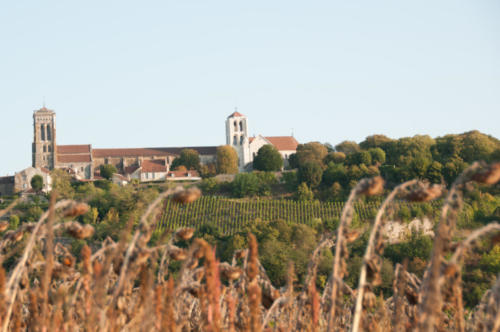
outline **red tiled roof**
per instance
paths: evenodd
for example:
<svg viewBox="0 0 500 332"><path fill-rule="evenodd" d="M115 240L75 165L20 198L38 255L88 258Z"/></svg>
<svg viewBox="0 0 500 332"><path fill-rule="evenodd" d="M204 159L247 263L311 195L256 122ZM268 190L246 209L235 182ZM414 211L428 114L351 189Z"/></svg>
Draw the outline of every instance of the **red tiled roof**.
<svg viewBox="0 0 500 332"><path fill-rule="evenodd" d="M64 155L58 155L57 158L57 162L60 163L80 163L91 162L91 159L90 154L70 154L66 155L62 154Z"/></svg>
<svg viewBox="0 0 500 332"><path fill-rule="evenodd" d="M253 143L251 142L256 138L254 137L250 137L249 139L249 143Z"/></svg>
<svg viewBox="0 0 500 332"><path fill-rule="evenodd" d="M201 155L215 155L217 146L206 146L204 147L171 147L149 148L123 148L101 149L92 149L92 153L94 158L118 157L141 157L164 156L168 156L179 155L183 149L192 149L197 151Z"/></svg>
<svg viewBox="0 0 500 332"><path fill-rule="evenodd" d="M191 170L187 171L169 171L167 175L169 177L189 177L187 176L194 177L199 177L199 173L195 170Z"/></svg>
<svg viewBox="0 0 500 332"><path fill-rule="evenodd" d="M136 171L139 167L140 166L127 166L125 167L124 168L124 174L131 174Z"/></svg>
<svg viewBox="0 0 500 332"><path fill-rule="evenodd" d="M238 112L233 112L232 114L228 116L228 118L233 117L244 117L244 115Z"/></svg>
<svg viewBox="0 0 500 332"><path fill-rule="evenodd" d="M167 171L164 160L144 160L141 166L142 172L150 173L165 172Z"/></svg>
<svg viewBox="0 0 500 332"><path fill-rule="evenodd" d="M50 170L44 167L41 167L40 170L45 173L48 174L50 174Z"/></svg>
<svg viewBox="0 0 500 332"><path fill-rule="evenodd" d="M113 148L111 149L93 149L92 152L94 158L119 157L138 157L142 156L146 157L147 156L166 156L171 155L171 153L155 148Z"/></svg>
<svg viewBox="0 0 500 332"><path fill-rule="evenodd" d="M128 179L123 175L118 173L114 173L113 176L115 178L117 178L123 181L128 181Z"/></svg>
<svg viewBox="0 0 500 332"><path fill-rule="evenodd" d="M293 136L273 136L271 137L265 137L269 142L275 146L277 150L281 151L288 150L296 150L299 143L297 141Z"/></svg>
<svg viewBox="0 0 500 332"><path fill-rule="evenodd" d="M89 154L91 151L91 145L58 145L57 148L57 154Z"/></svg>

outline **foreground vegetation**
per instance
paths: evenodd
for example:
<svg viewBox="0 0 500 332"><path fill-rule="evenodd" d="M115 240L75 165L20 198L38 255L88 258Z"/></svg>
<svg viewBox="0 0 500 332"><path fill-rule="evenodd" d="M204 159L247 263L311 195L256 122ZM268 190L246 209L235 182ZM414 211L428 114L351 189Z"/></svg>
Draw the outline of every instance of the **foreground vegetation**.
<svg viewBox="0 0 500 332"><path fill-rule="evenodd" d="M365 236L352 223L354 204L362 196L368 197L383 192L383 180L378 177L359 181L353 188L338 220L329 233L328 225L321 225L323 235L316 244L313 239L320 232L306 225L291 226L284 223L257 223L252 226L255 235L240 236L248 249L232 251L227 248L215 249L212 245L220 235L209 230L196 234L194 229L182 228L173 233L166 232L157 238L151 237L160 218L163 200L170 195L177 204L191 204L201 196L197 189L169 189L156 196L154 203L133 209L118 238L107 237L96 247L90 240L98 234L91 223L79 223L80 218L88 218L93 211L89 205L66 199L56 201L56 193L51 194L49 208L36 222L21 222L15 230L8 222L1 222L2 239L0 243L0 323L3 330L63 330L110 331L127 330L170 331L193 330L201 331L292 330L297 331L358 330L420 330L460 330L495 331L500 327L500 285L498 281L491 290L484 293L479 304L468 308L464 306L463 265L473 245L481 238L489 239L500 231L500 225L491 222L462 238L456 238L456 222L463 195L471 182L492 185L500 180L500 163L491 165L473 164L458 178L445 197L431 252L419 253L430 258L421 279L402 263L393 266L386 258L403 253L405 248L388 246L382 230L391 212L390 205L395 199L416 202L428 202L442 196L443 187L412 180L396 187L386 196ZM273 256L264 248L270 246L279 262L284 238L294 244L288 254L305 256L309 264L290 264L287 269L266 270L265 265L272 266ZM358 264L358 276L353 284L347 272L353 272L352 255L354 251L365 252ZM89 241L76 253L65 240L70 235L78 241ZM481 263L493 268L498 259L494 257L495 248L492 255ZM387 282L387 273L390 269L394 282L391 288ZM230 260L222 263L215 257L220 252ZM416 236L412 241L422 244L428 241ZM14 208L14 204L0 212L0 217ZM135 213L140 213L139 224L134 227ZM490 244L494 249L496 239L492 238ZM290 261L303 262L299 256ZM284 270L288 271L280 275L272 275Z"/></svg>

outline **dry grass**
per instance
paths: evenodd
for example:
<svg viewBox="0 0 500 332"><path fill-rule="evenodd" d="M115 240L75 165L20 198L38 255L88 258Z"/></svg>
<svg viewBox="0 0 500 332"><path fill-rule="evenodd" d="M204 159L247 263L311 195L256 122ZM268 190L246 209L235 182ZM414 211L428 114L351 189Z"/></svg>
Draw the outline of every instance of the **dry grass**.
<svg viewBox="0 0 500 332"><path fill-rule="evenodd" d="M370 235L361 270L358 289L354 291L343 282L349 257L347 244L355 240L359 234L350 228L353 205L358 196L380 194L384 181L380 178L362 180L352 191L346 203L335 238L323 237L311 256L305 283L300 291L294 290L294 265L289 266L287 285L279 290L273 286L259 260L257 240L249 233L249 248L235 253L232 262L219 262L212 247L201 239L192 239L194 229L181 229L175 232L166 243L155 247L149 245L152 230L157 220L157 208L166 196L173 195L179 204L188 204L200 196L200 191L176 189L163 193L148 207L134 231L132 219L117 242L107 238L94 253L86 245L78 257L74 257L66 247L54 241L55 236L63 233L80 239L92 236L94 231L90 225L83 225L71 220L89 208L84 204L66 200L56 202L54 194L49 209L37 223L25 224L12 232L1 227L0 262L18 253L19 258L9 271L0 270L0 324L3 331L348 331L368 330L373 331L498 331L500 327L500 281L488 292L473 313L465 319L462 301L461 263L465 252L478 238L500 230L500 225L493 223L476 231L461 243L452 243L457 213L461 205L462 192L470 180L493 185L498 179L498 165L476 163L463 173L448 192L436 234L432 256L423 281L407 271L403 265L396 265L392 298L384 299L372 291L380 280L381 259L385 240L382 232L388 208L394 199L426 201L439 197L443 191L441 187L412 181L400 185L389 194L377 213ZM322 293L316 288L316 275L321 251L336 246L332 273ZM182 267L174 277L168 267L172 261L182 261ZM183 249L175 245L180 241L189 241L189 248ZM451 313L451 317L443 314L445 310Z"/></svg>

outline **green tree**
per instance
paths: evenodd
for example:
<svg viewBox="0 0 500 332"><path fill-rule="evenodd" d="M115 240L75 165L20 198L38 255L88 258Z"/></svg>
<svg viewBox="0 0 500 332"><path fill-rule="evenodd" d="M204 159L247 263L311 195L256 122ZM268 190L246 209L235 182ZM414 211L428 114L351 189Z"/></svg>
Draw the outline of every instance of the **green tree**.
<svg viewBox="0 0 500 332"><path fill-rule="evenodd" d="M287 191L293 191L297 188L298 182L298 176L296 171L289 171L287 172L283 172L281 177L281 181L284 185Z"/></svg>
<svg viewBox="0 0 500 332"><path fill-rule="evenodd" d="M442 171L443 167L442 164L437 161L433 161L429 167L428 166L426 177L430 182L435 183L440 183L443 178Z"/></svg>
<svg viewBox="0 0 500 332"><path fill-rule="evenodd" d="M232 192L235 197L241 197L258 195L260 187L260 182L258 176L254 173L241 173L237 174L232 184Z"/></svg>
<svg viewBox="0 0 500 332"><path fill-rule="evenodd" d="M480 160L484 160L489 161L492 153L498 148L500 147L500 142L496 139L490 136L483 134L478 131L473 131L462 134L463 138L462 139L463 148L461 152L461 157L465 162L470 163Z"/></svg>
<svg viewBox="0 0 500 332"><path fill-rule="evenodd" d="M442 173L446 183L451 184L460 173L467 167L467 163L466 163L459 157L455 157L453 158L452 158L444 165Z"/></svg>
<svg viewBox="0 0 500 332"><path fill-rule="evenodd" d="M372 136L367 136L364 141L359 144L359 146L363 149L380 148L384 150L388 145L390 143L394 141L394 140L384 135L370 135Z"/></svg>
<svg viewBox="0 0 500 332"><path fill-rule="evenodd" d="M292 153L288 158L288 169L297 169L299 167L299 163L298 158L296 153Z"/></svg>
<svg viewBox="0 0 500 332"><path fill-rule="evenodd" d="M254 169L262 171L279 171L283 166L283 160L278 150L272 145L264 145L259 149L255 158L254 157L253 165Z"/></svg>
<svg viewBox="0 0 500 332"><path fill-rule="evenodd" d="M372 161L372 157L369 151L360 151L359 152L355 152L348 155L346 159L346 161L348 165L358 165L360 164L371 165Z"/></svg>
<svg viewBox="0 0 500 332"><path fill-rule="evenodd" d="M9 228L12 229L17 229L19 225L20 219L18 215L11 215L9 218Z"/></svg>
<svg viewBox="0 0 500 332"><path fill-rule="evenodd" d="M369 152L371 156L372 162L374 164L380 165L385 163L386 159L386 154L384 150L378 147L374 148L371 148L367 151Z"/></svg>
<svg viewBox="0 0 500 332"><path fill-rule="evenodd" d="M344 162L346 159L346 155L342 152L330 152L324 159L323 161L325 165L329 165L332 162L336 164L340 164Z"/></svg>
<svg viewBox="0 0 500 332"><path fill-rule="evenodd" d="M324 172L322 181L324 185L329 186L336 182L344 186L348 185L349 179L347 173L346 167L342 164L338 164L330 163L327 168Z"/></svg>
<svg viewBox="0 0 500 332"><path fill-rule="evenodd" d="M234 174L238 173L238 156L236 150L232 147L228 145L218 146L216 152L216 168L218 174Z"/></svg>
<svg viewBox="0 0 500 332"><path fill-rule="evenodd" d="M172 167L175 171L178 167L182 165L186 167L187 170L199 170L200 168L200 158L199 154L196 150L190 149L183 149L180 153L179 157L175 158L173 162L172 163Z"/></svg>
<svg viewBox="0 0 500 332"><path fill-rule="evenodd" d="M72 198L74 194L74 191L71 185L71 178L69 174L65 171L61 169L55 169L51 171L52 185L52 191L56 190L58 197L63 198Z"/></svg>
<svg viewBox="0 0 500 332"><path fill-rule="evenodd" d="M347 155L360 151L360 147L359 146L356 142L352 141L343 141L335 146L335 150L338 152L342 152Z"/></svg>
<svg viewBox="0 0 500 332"><path fill-rule="evenodd" d="M314 162L318 163L323 168L323 161L326 156L328 152L327 148L322 144L318 142L309 142L311 143L301 144L298 145L296 154L297 158L297 167L301 167L303 165L308 162Z"/></svg>
<svg viewBox="0 0 500 332"><path fill-rule="evenodd" d="M100 171L100 175L104 178L108 180L110 180L112 177L117 171L116 167L114 165L110 164L102 164L104 165L100 165L99 169Z"/></svg>
<svg viewBox="0 0 500 332"><path fill-rule="evenodd" d="M312 191L307 185L305 182L303 182L298 186L297 190L297 194L296 197L298 201L309 201L313 200L314 196L313 192Z"/></svg>
<svg viewBox="0 0 500 332"><path fill-rule="evenodd" d="M31 188L36 192L40 192L42 190L43 186L43 178L42 176L37 174L32 177L30 184L31 184Z"/></svg>
<svg viewBox="0 0 500 332"><path fill-rule="evenodd" d="M317 161L309 161L300 166L298 172L298 176L299 182L305 182L309 187L313 188L319 185L321 181L323 172L322 168Z"/></svg>

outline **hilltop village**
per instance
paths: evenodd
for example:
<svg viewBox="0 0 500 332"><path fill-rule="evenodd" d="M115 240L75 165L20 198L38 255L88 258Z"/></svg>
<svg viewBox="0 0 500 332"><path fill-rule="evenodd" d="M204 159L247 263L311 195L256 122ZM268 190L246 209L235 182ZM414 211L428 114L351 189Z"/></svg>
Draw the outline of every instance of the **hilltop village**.
<svg viewBox="0 0 500 332"><path fill-rule="evenodd" d="M0 177L0 195L7 195L31 190L31 178L37 174L43 177L45 191L50 187L50 171L54 169L63 169L72 175L76 179L82 181L92 181L101 179L99 171L101 165L113 165L118 171L114 176L116 181L125 182L135 179L144 182L172 180L197 180L201 178L196 170L172 170L172 163L184 149L195 150L199 155L201 165L215 164L217 146L162 147L140 148L93 148L91 144L73 145L57 145L56 112L45 107L33 112L32 166L22 170L11 176ZM234 112L226 118L226 144L232 146L238 154L238 163L239 171L246 171L251 170L254 157L262 146L269 144L274 146L280 153L286 165L290 155L295 153L299 144L293 136L264 136L260 135L252 137L248 136L248 120L246 116L238 112Z"/></svg>

